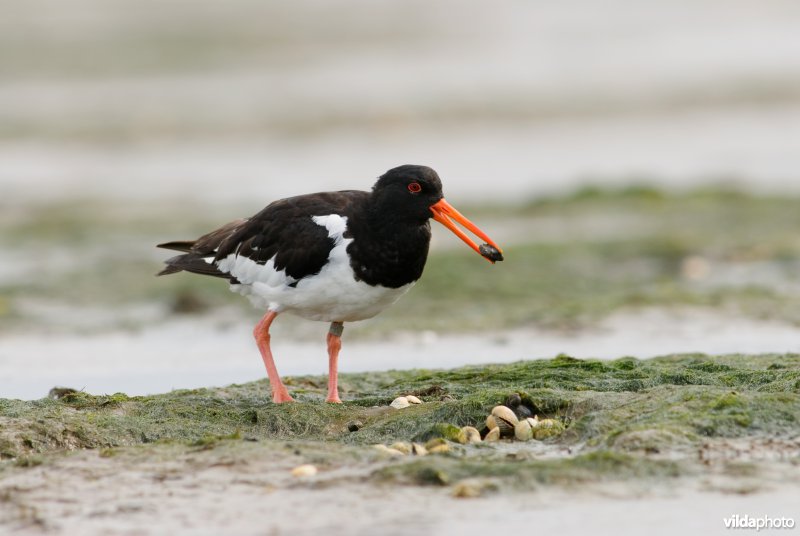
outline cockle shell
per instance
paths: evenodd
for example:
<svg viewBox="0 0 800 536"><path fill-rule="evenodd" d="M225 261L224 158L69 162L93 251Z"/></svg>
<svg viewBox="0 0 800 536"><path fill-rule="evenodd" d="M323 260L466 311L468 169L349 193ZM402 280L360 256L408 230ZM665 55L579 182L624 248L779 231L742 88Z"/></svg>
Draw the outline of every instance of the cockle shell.
<svg viewBox="0 0 800 536"><path fill-rule="evenodd" d="M398 397L392 401L390 405L393 408L398 409L402 409L408 407L409 407L410 403L407 398L408 397Z"/></svg>
<svg viewBox="0 0 800 536"><path fill-rule="evenodd" d="M496 426L500 429L501 437L509 437L514 435L514 428L519 421L514 412L508 407L500 405L493 408L490 417L492 417ZM491 431L492 428L487 417L487 425Z"/></svg>
<svg viewBox="0 0 800 536"><path fill-rule="evenodd" d="M422 402L419 398L413 395L406 395L405 397L410 404L421 404Z"/></svg>
<svg viewBox="0 0 800 536"><path fill-rule="evenodd" d="M474 427L470 426L465 426L460 429L465 439L465 443L477 443L481 442L480 432Z"/></svg>
<svg viewBox="0 0 800 536"><path fill-rule="evenodd" d="M527 441L533 438L533 432L531 424L528 419L523 419L525 420L520 421L515 425L514 432L515 438L520 441Z"/></svg>
<svg viewBox="0 0 800 536"><path fill-rule="evenodd" d="M485 421L485 422L487 429L491 430L492 429L498 427L498 425L493 415L488 415Z"/></svg>
<svg viewBox="0 0 800 536"><path fill-rule="evenodd" d="M377 444L372 447L385 454L392 456L404 456L404 453L394 448L387 447L386 445L381 444Z"/></svg>
<svg viewBox="0 0 800 536"><path fill-rule="evenodd" d="M536 431L539 426L540 422L537 417L530 417L520 420L515 427L515 439L522 441L527 441L536 438Z"/></svg>
<svg viewBox="0 0 800 536"><path fill-rule="evenodd" d="M438 454L450 452L451 448L450 448L449 444L445 443L444 444L440 444L426 450L430 454Z"/></svg>
<svg viewBox="0 0 800 536"><path fill-rule="evenodd" d="M499 427L494 427L488 432L484 439L484 441L489 442L498 441L500 438L500 431Z"/></svg>
<svg viewBox="0 0 800 536"><path fill-rule="evenodd" d="M482 487L480 483L474 480L468 479L459 482L454 485L451 493L453 497L460 498L473 498L481 496L482 492Z"/></svg>
<svg viewBox="0 0 800 536"><path fill-rule="evenodd" d="M415 455L420 456L424 456L428 454L428 450L422 445L417 443L413 443L412 446L412 453Z"/></svg>
<svg viewBox="0 0 800 536"><path fill-rule="evenodd" d="M308 477L316 475L318 471L316 466L309 464L305 464L294 468L291 472L292 475L296 477Z"/></svg>
<svg viewBox="0 0 800 536"><path fill-rule="evenodd" d="M441 437L437 437L430 440L424 445L424 449L430 454L441 453L445 453L450 451L450 447L447 441Z"/></svg>
<svg viewBox="0 0 800 536"><path fill-rule="evenodd" d="M406 455L412 453L412 445L408 443L404 442L397 442L389 446L390 449L394 449Z"/></svg>

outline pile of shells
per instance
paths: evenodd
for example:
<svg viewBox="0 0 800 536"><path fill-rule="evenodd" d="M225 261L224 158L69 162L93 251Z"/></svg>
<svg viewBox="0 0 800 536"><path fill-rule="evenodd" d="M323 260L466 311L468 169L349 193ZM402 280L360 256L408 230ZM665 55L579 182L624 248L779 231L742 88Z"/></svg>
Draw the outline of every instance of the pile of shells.
<svg viewBox="0 0 800 536"><path fill-rule="evenodd" d="M374 448L382 452L391 456L402 456L409 455L424 456L430 454L440 454L447 453L451 451L450 441L462 444L477 443L481 442L480 432L476 428L469 426L465 426L459 429L451 425L446 425L447 430L446 437L435 437L427 442L423 445L419 443L397 442L388 446L381 444L374 445Z"/></svg>
<svg viewBox="0 0 800 536"><path fill-rule="evenodd" d="M395 398L390 404L391 407L395 409L402 409L408 407L413 404L421 404L422 402L419 398L413 395L406 395Z"/></svg>
<svg viewBox="0 0 800 536"><path fill-rule="evenodd" d="M528 441L532 439L541 440L561 434L564 430L564 425L557 419L539 419L537 415L530 417L519 418L515 412L506 406L501 405L493 408L490 415L486 419L487 433L483 441L497 441L502 438L514 438L521 441Z"/></svg>

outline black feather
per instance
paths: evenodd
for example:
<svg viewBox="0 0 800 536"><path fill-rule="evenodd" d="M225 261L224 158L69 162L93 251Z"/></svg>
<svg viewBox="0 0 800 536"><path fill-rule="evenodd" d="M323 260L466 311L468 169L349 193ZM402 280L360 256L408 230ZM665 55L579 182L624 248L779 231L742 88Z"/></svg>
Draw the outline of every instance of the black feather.
<svg viewBox="0 0 800 536"><path fill-rule="evenodd" d="M173 241L170 242L159 244L155 247L166 249L185 252L190 252L196 241Z"/></svg>

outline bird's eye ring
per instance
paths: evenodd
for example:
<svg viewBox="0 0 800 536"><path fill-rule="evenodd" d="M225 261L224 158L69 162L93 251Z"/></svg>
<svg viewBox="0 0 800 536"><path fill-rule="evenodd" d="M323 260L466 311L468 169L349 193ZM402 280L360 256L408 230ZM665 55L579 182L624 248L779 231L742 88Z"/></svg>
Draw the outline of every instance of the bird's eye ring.
<svg viewBox="0 0 800 536"><path fill-rule="evenodd" d="M422 189L421 185L417 182L410 182L407 187L409 192L414 194L419 193Z"/></svg>

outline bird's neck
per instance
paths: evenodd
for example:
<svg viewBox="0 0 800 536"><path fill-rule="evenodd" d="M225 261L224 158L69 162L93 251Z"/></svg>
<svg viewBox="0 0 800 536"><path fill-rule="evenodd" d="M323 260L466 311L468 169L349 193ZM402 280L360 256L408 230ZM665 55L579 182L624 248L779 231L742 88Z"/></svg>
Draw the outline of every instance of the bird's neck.
<svg viewBox="0 0 800 536"><path fill-rule="evenodd" d="M370 211L362 222L354 222L351 228L354 240L348 248L351 258L351 264L357 277L369 284L378 285L395 288L414 282L421 276L427 257L431 235L429 221L409 221L402 218L393 218L391 213L382 213Z"/></svg>

